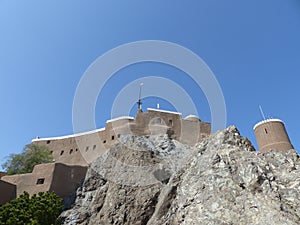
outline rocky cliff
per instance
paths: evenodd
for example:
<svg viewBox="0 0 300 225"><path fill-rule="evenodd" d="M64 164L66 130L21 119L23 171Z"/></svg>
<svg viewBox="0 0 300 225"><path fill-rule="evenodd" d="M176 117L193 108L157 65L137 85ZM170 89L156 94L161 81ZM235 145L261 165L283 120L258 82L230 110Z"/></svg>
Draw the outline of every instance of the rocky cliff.
<svg viewBox="0 0 300 225"><path fill-rule="evenodd" d="M65 224L126 224L130 225L137 224L159 225L164 224L184 224L188 225L199 224L300 224L300 167L300 160L298 154L293 150L286 152L273 151L263 154L256 152L249 141L240 135L236 127L231 127L212 135L192 148L170 139L166 136L139 137L130 135L122 137L121 142L97 159L90 167L84 182L77 192L74 207L60 214Z"/></svg>

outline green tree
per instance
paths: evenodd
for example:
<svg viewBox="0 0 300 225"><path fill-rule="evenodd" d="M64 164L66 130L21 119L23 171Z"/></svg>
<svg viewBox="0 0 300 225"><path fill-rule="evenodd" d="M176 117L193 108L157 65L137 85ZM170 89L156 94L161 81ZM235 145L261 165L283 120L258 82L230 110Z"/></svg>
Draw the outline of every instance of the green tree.
<svg viewBox="0 0 300 225"><path fill-rule="evenodd" d="M32 144L30 144L25 146L21 154L13 154L9 155L7 160L6 162L2 164L2 168L6 171L8 175L17 174L28 173L32 172L33 169L35 165L43 163L48 163L53 161L53 158L51 153L48 147L47 146Z"/></svg>
<svg viewBox="0 0 300 225"><path fill-rule="evenodd" d="M0 225L22 225L26 224L37 225L54 225L61 224L58 218L59 214L62 210L63 206L62 199L58 197L55 193L51 192L41 192L37 195L33 195L31 198L27 192L24 192L19 198L15 199L8 203L0 207Z"/></svg>

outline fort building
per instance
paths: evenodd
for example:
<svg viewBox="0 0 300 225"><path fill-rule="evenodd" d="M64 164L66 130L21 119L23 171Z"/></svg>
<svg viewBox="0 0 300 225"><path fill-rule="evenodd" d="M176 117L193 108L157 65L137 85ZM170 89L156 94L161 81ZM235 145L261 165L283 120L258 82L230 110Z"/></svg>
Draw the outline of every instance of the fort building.
<svg viewBox="0 0 300 225"><path fill-rule="evenodd" d="M12 184L16 186L16 196L20 195L25 191L32 195L36 193L49 191L53 191L61 197L65 197L69 195L73 191L75 186L80 182L85 175L88 167L76 166L69 166L64 164L58 163L46 163L44 164L40 164L35 166L32 173L12 175L2 177L1 180L2 181Z"/></svg>
<svg viewBox="0 0 300 225"><path fill-rule="evenodd" d="M37 138L32 140L33 144L43 145L47 146L50 150L54 159L53 163L42 164L34 166L33 173L6 176L2 176L0 180L0 204L7 202L23 193L25 191L32 195L39 192L53 191L61 197L66 197L71 194L85 177L88 165L117 143L118 143L122 135L130 134L139 135L151 135L166 134L171 138L188 145L192 146L211 134L211 123L203 122L196 116L192 115L183 118L181 113L149 108L145 113L139 108L135 118L127 116L113 119L106 122L105 128L98 129L91 131L64 136L47 138Z"/></svg>
<svg viewBox="0 0 300 225"><path fill-rule="evenodd" d="M279 150L286 151L292 149L293 149L293 145L292 145L283 121L278 119L266 119L256 124L253 129L255 134L258 146L260 152L264 153L269 151L272 150Z"/></svg>
<svg viewBox="0 0 300 225"><path fill-rule="evenodd" d="M147 109L147 112L138 111L135 118L126 116L113 119L106 122L106 127L92 131L65 136L49 138L40 138L32 140L32 144L46 145L51 151L55 162L63 163L67 165L77 165L86 166L92 162L112 146L118 142L121 136L126 134L143 135L147 135L168 134L171 138L192 146L211 133L211 128L210 123L202 122L198 117L191 115L183 119L181 113L155 109Z"/></svg>

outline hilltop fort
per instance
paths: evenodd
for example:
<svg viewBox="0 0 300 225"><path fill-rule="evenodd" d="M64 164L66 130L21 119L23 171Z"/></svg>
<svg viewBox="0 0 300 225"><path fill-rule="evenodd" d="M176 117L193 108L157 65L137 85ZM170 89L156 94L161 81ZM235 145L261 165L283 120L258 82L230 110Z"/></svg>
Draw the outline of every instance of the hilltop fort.
<svg viewBox="0 0 300 225"><path fill-rule="evenodd" d="M6 176L3 173L0 182L0 204L3 204L17 197L25 191L31 195L40 192L53 191L61 197L65 198L70 195L84 178L86 174L88 166L113 146L118 143L122 135L132 134L139 136L161 135L165 133L168 137L188 146L193 146L211 135L211 124L207 122L203 122L196 116L192 115L182 118L181 113L149 108L144 113L139 106L135 118L126 116L113 119L107 121L105 128L97 129L92 131L65 136L46 138L37 138L32 140L32 144L45 145L50 149L54 159L53 163L36 165L32 173ZM265 120L255 125L254 130L260 151L264 153L272 149L287 151L293 147L290 141L283 122L277 119Z"/></svg>
<svg viewBox="0 0 300 225"><path fill-rule="evenodd" d="M153 135L166 134L171 138L179 141L185 144L192 146L206 137L211 134L211 123L203 122L197 117L193 115L182 118L181 113L149 108L146 112L142 112L142 110L138 110L135 118L131 117L121 117L106 121L106 128L97 129L92 131L65 136L46 138L37 138L32 140L32 144L45 145L50 149L54 159L53 163L42 164L35 166L32 173L6 176L2 176L0 182L0 204L3 204L20 195L25 191L31 195L40 192L53 191L61 197L66 197L71 194L78 185L84 178L89 164L95 160L106 151L119 142L120 137L125 134L144 135Z"/></svg>

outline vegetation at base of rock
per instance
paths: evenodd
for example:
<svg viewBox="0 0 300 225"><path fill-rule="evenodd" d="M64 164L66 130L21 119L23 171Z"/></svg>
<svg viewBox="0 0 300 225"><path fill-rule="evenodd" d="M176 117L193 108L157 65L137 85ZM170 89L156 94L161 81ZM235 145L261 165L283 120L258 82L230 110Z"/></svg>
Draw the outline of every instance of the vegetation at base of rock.
<svg viewBox="0 0 300 225"><path fill-rule="evenodd" d="M58 221L58 216L61 211L63 206L62 199L58 197L55 193L45 192L41 192L37 195L30 197L28 193L24 192L19 198L15 199L8 203L0 207L0 225L18 225L29 224L36 225L40 224L47 225L54 224L52 225L61 224L59 220Z"/></svg>
<svg viewBox="0 0 300 225"><path fill-rule="evenodd" d="M7 175L20 174L27 173L31 173L35 165L39 164L52 162L53 160L52 154L47 146L38 145L34 144L30 144L25 146L21 154L13 154L9 155L7 160L6 162L2 164L2 168L7 172Z"/></svg>

